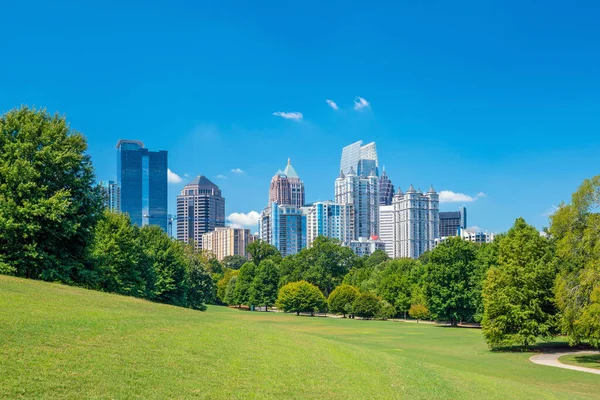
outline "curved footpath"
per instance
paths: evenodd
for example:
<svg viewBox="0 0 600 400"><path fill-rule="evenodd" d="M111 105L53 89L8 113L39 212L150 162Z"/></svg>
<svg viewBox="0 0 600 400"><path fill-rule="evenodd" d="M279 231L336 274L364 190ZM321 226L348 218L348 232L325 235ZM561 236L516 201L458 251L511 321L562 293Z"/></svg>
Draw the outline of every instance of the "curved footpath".
<svg viewBox="0 0 600 400"><path fill-rule="evenodd" d="M600 354L600 351L576 351L574 352L550 353L546 353L540 354L530 357L530 361L537 364L567 369L591 373L596 374L600 374L600 370L591 368L577 366L565 364L560 362L558 358L565 355L592 354Z"/></svg>

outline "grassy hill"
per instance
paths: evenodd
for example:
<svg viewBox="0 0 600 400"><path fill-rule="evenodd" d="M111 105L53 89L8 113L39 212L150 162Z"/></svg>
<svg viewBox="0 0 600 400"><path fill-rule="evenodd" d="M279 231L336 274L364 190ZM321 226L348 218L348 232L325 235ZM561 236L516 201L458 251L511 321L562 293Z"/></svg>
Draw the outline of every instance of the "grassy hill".
<svg viewBox="0 0 600 400"><path fill-rule="evenodd" d="M480 331L403 323L301 317L272 313L247 312L212 306L205 313L59 285L0 276L0 398L215 398L264 399L269 398L328 399L422 398L491 399L523 398L554 399L600 398L600 379L595 375L531 364L528 353L493 353L487 350Z"/></svg>

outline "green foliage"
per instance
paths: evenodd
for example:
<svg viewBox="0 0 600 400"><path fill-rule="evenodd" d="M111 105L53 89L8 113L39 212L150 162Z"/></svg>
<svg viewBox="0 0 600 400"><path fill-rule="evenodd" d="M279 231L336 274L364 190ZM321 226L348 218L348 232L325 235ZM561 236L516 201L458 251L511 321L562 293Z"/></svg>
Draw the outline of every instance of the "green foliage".
<svg viewBox="0 0 600 400"><path fill-rule="evenodd" d="M331 292L328 298L328 303L329 311L336 314L343 314L345 319L347 313L352 310L352 305L357 297L359 296L359 291L354 287L346 284L342 284L335 289Z"/></svg>
<svg viewBox="0 0 600 400"><path fill-rule="evenodd" d="M375 315L375 318L378 319L382 320L386 320L395 316L397 312L395 307L391 304L385 300L381 300L380 302L379 309Z"/></svg>
<svg viewBox="0 0 600 400"><path fill-rule="evenodd" d="M236 278L239 273L239 270L231 270L227 269L224 274L222 278L217 282L217 298L221 304L232 304L227 301L227 291L230 285L230 281L234 278ZM234 282L238 280L236 279Z"/></svg>
<svg viewBox="0 0 600 400"><path fill-rule="evenodd" d="M236 283L236 285L233 296L233 304L240 305L250 305L250 289L254 279L255 275L256 265L252 262L247 262L240 268Z"/></svg>
<svg viewBox="0 0 600 400"><path fill-rule="evenodd" d="M244 263L248 261L249 260L245 257L240 255L230 255L232 256L227 256L223 258L222 263L223 267L227 269L235 270L239 270Z"/></svg>
<svg viewBox="0 0 600 400"><path fill-rule="evenodd" d="M255 275L249 290L250 296L250 304L256 305L265 306L265 311L276 302L278 294L279 273L277 265L271 260L267 259L260 262L260 263L255 270Z"/></svg>
<svg viewBox="0 0 600 400"><path fill-rule="evenodd" d="M341 284L344 277L353 266L358 263L358 259L350 248L341 246L337 240L320 236L314 240L311 247L300 251L297 255L288 257L281 262L281 278L280 285L295 281L299 279L305 280L319 287L323 293L327 295L336 287Z"/></svg>
<svg viewBox="0 0 600 400"><path fill-rule="evenodd" d="M424 304L412 304L409 309L408 313L411 318L416 318L418 323L419 318L420 319L424 319L428 318L429 314L429 310L427 308Z"/></svg>
<svg viewBox="0 0 600 400"><path fill-rule="evenodd" d="M362 318L366 319L370 319L378 315L381 305L381 299L373 293L363 292L356 298L353 304L353 314Z"/></svg>
<svg viewBox="0 0 600 400"><path fill-rule="evenodd" d="M397 311L403 313L407 312L411 304L411 299L415 286L419 285L424 270L420 262L412 259L400 259L387 261L384 265L385 267L381 273L378 285L376 291L379 296L394 306Z"/></svg>
<svg viewBox="0 0 600 400"><path fill-rule="evenodd" d="M297 316L301 312L310 312L311 316L315 312L326 309L326 301L324 296L317 286L305 281L300 281L298 282L292 282L285 285L280 289L276 303L278 308L280 308L286 312L296 312Z"/></svg>
<svg viewBox="0 0 600 400"><path fill-rule="evenodd" d="M83 135L69 128L65 118L58 115L52 116L44 110L37 110L24 107L10 111L0 117L0 272L31 278L93 286L96 276L87 260L87 251L92 239L93 228L102 213L102 194L94 185L94 173L90 158L86 153L87 144Z"/></svg>
<svg viewBox="0 0 600 400"><path fill-rule="evenodd" d="M455 326L459 320L466 321L472 320L476 311L474 297L478 295L476 291L477 267L477 245L454 237L446 240L429 253L428 257L429 263L425 265L424 290L429 310L433 318L437 320L448 320Z"/></svg>
<svg viewBox="0 0 600 400"><path fill-rule="evenodd" d="M258 266L262 260L270 259L278 264L281 260L281 255L276 247L262 240L256 240L248 245L246 249L249 255L252 262L257 266Z"/></svg>
<svg viewBox="0 0 600 400"><path fill-rule="evenodd" d="M368 268L373 268L384 262L389 260L390 259L386 252L382 250L377 250L368 256L366 256L363 262L363 265Z"/></svg>
<svg viewBox="0 0 600 400"><path fill-rule="evenodd" d="M518 218L513 226L499 244L499 265L488 270L483 290L484 307L485 309L482 324L484 335L490 347L495 348L502 346L515 345L528 347L536 343L539 338L548 338L556 334L556 311L554 302L553 285L556 275L554 259L554 251L549 240L541 236L535 228L527 224L522 218Z"/></svg>
<svg viewBox="0 0 600 400"><path fill-rule="evenodd" d="M559 262L559 272L555 286L555 293L557 304L561 312L561 318L560 322L562 331L568 335L571 344L577 344L586 341L596 347L600 347L600 215L596 212L600 204L600 175L584 181L572 197L571 205L562 204L551 218L550 234L556 241L556 251Z"/></svg>
<svg viewBox="0 0 600 400"><path fill-rule="evenodd" d="M237 279L237 275L233 275L229 281L228 281L223 300L224 303L228 305L236 305L235 298L235 294L234 296Z"/></svg>
<svg viewBox="0 0 600 400"><path fill-rule="evenodd" d="M202 257L188 248L186 254L188 262L187 263L187 306L194 309L201 310L206 310L206 304L211 304L215 302L215 289L213 280L202 261Z"/></svg>

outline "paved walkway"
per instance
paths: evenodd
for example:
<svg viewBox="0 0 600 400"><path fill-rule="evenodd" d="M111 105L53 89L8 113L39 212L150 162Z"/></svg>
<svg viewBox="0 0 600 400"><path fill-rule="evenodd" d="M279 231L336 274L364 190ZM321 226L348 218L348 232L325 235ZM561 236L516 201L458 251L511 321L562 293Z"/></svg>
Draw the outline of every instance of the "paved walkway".
<svg viewBox="0 0 600 400"><path fill-rule="evenodd" d="M596 374L600 374L600 370L598 369L589 368L565 364L558 361L558 358L565 355L592 354L600 354L600 351L576 351L574 352L550 353L546 353L540 354L530 357L530 361L537 364L561 368L585 372Z"/></svg>

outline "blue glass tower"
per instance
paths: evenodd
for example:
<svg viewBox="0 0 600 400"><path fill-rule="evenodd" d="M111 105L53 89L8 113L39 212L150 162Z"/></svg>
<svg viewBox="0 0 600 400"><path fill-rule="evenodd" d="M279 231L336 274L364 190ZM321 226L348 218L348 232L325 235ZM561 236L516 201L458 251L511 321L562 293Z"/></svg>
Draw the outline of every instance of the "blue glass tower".
<svg viewBox="0 0 600 400"><path fill-rule="evenodd" d="M117 144L117 180L121 191L120 208L123 213L128 213L133 223L139 226L153 224L161 227L166 233L168 224L168 217L167 213L168 201L167 167L168 169L167 151L162 150L157 152L153 152L146 149L141 141L129 140L120 140Z"/></svg>

